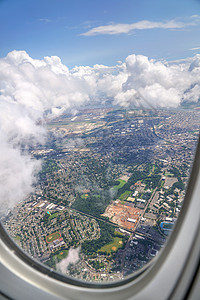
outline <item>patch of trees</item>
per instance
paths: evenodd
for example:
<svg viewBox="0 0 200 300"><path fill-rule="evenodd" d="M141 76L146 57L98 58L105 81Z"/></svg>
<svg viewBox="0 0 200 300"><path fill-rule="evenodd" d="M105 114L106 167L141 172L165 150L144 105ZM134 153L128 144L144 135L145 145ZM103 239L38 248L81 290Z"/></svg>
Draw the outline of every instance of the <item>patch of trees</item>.
<svg viewBox="0 0 200 300"><path fill-rule="evenodd" d="M182 172L181 176L184 177L186 177L186 175L187 177L186 172L189 168L189 166L185 163L184 162L180 168Z"/></svg>
<svg viewBox="0 0 200 300"><path fill-rule="evenodd" d="M109 204L111 199L110 196L109 191L101 191L100 197L90 194L85 198L81 198L81 196L79 193L75 201L72 205L72 208L85 213L88 214L95 216L99 216L104 213L104 212L106 208Z"/></svg>
<svg viewBox="0 0 200 300"><path fill-rule="evenodd" d="M176 167L172 167L169 171L170 173L174 175L174 177L180 177L180 175L181 175L179 171Z"/></svg>
<svg viewBox="0 0 200 300"><path fill-rule="evenodd" d="M116 197L119 198L119 196L125 192L126 191L130 189L131 185L135 184L138 180L142 180L145 177L144 172L138 171L134 171L133 175L129 178L128 182L121 188L118 191Z"/></svg>
<svg viewBox="0 0 200 300"><path fill-rule="evenodd" d="M159 174L161 171L161 166L157 164L155 164L154 174Z"/></svg>
<svg viewBox="0 0 200 300"><path fill-rule="evenodd" d="M90 261L90 263L89 261L90 265L93 265L91 266L97 270L99 270L99 269L104 267L104 264L102 262L96 261Z"/></svg>
<svg viewBox="0 0 200 300"><path fill-rule="evenodd" d="M84 241L81 248L82 248L82 252L87 255L91 255L95 252L96 252L103 246L111 242L112 242L114 236L115 228L114 226L104 222L100 221L98 221L101 233L101 235L99 239L90 241Z"/></svg>
<svg viewBox="0 0 200 300"><path fill-rule="evenodd" d="M43 162L42 169L39 173L38 175L40 179L41 180L45 180L46 178L46 174L48 174L53 173L53 172L58 170L59 168L55 160L51 159L47 159L49 160L44 160Z"/></svg>
<svg viewBox="0 0 200 300"><path fill-rule="evenodd" d="M181 179L179 178L178 177L178 182L174 183L172 187L174 189L179 188L177 189L184 190L185 187Z"/></svg>
<svg viewBox="0 0 200 300"><path fill-rule="evenodd" d="M145 200L149 200L151 196L151 192L147 192L145 193L144 193L142 198Z"/></svg>
<svg viewBox="0 0 200 300"><path fill-rule="evenodd" d="M50 223L49 222L49 214L46 213L42 219L41 218L40 222L44 222L44 224Z"/></svg>
<svg viewBox="0 0 200 300"><path fill-rule="evenodd" d="M174 194L174 191L177 187L177 189L184 190L185 188L185 186L180 177L179 177L177 182L175 182L169 190L165 192L165 196L169 196L168 195Z"/></svg>
<svg viewBox="0 0 200 300"><path fill-rule="evenodd" d="M129 178L128 182L121 188L118 191L116 197L119 198L121 194L122 194L126 191L130 189L130 186L135 184L137 181L142 180L147 186L147 188L151 188L155 189L158 185L161 178L161 175L155 174L150 175L152 176L147 176L149 175L149 171L147 167L143 172L141 171L134 171L133 175Z"/></svg>
<svg viewBox="0 0 200 300"><path fill-rule="evenodd" d="M153 174L149 177L148 177L145 179L144 180L145 183L147 188L151 188L155 189L158 185L161 178L161 175Z"/></svg>

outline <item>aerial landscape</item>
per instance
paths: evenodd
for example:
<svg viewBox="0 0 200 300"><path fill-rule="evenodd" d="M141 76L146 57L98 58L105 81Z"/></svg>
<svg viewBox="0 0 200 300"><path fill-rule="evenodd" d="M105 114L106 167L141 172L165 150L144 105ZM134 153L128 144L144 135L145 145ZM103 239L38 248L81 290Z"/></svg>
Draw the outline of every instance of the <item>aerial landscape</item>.
<svg viewBox="0 0 200 300"><path fill-rule="evenodd" d="M0 1L0 36L1 43L0 50L0 226L11 243L31 261L35 262L48 272L79 282L79 286L89 283L106 285L110 282L121 281L139 273L146 266L152 266L166 245L175 226L183 205L199 138L200 122L200 26L199 1L193 0L162 1L158 0L103 0L99 1L61 0Z"/></svg>
<svg viewBox="0 0 200 300"><path fill-rule="evenodd" d="M64 114L46 124L49 136L47 144L29 150L34 158L42 159L43 163L35 189L26 199L18 204L3 220L6 228L18 245L34 258L54 269L79 279L90 281L104 281L120 279L138 270L154 257L163 246L175 223L181 208L198 138L200 114L200 109L142 110L137 109L127 110L108 108L81 109L75 116Z"/></svg>

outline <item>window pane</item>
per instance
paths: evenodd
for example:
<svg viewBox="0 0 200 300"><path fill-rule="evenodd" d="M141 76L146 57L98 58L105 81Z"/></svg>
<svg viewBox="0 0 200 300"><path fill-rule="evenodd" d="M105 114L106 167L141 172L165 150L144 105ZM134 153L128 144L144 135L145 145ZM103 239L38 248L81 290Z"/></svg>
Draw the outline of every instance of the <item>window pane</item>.
<svg viewBox="0 0 200 300"><path fill-rule="evenodd" d="M67 12L63 17L63 11L68 11L65 3L55 10L50 0L49 7L50 18L45 18L33 11L33 2L29 1L22 10L5 2L2 11L12 15L12 11L18 10L19 16L14 19L24 39L32 33L33 41L28 40L24 47L18 34L18 42L24 51L6 49L0 60L0 118L1 130L0 175L1 220L10 235L23 250L35 259L62 273L85 281L98 282L107 282L122 279L140 269L158 254L172 231L178 217L183 201L199 135L200 115L200 61L199 48L194 43L199 30L199 16L192 13L197 3L192 8L188 6L189 2L185 0L181 7L188 15L177 19L169 13L163 13L158 22L156 16L153 23L150 12L152 8L147 8L147 17L141 16L141 7L137 7L134 19L130 19L134 9L132 1L126 1L129 6L128 10L120 2L114 13L110 6L114 1L95 6L92 1L79 2L79 9L75 0L70 9L72 14L78 13L76 21L82 24L76 25ZM60 49L66 49L66 43L62 44L64 34L61 28L65 28L67 32L67 40L74 43L67 56ZM19 49L17 42L11 38L16 29L7 27L7 34L12 41L12 49ZM29 12L29 24L22 29L19 20L26 18L24 14L25 10ZM103 20L89 22L84 10L90 15ZM39 1L34 2L43 14L47 9ZM128 55L132 52L133 40L138 49L135 54ZM49 48L43 44L44 33L48 35L47 42ZM33 40L39 45L40 53L36 52ZM1 20L5 27L8 19L2 16ZM185 55L179 45L186 48L190 45ZM38 27L40 31L37 36L33 34ZM173 3L179 11L180 3ZM161 40L155 48L155 41ZM142 34L142 38L132 33ZM159 7L166 10L160 2ZM114 18L116 23L110 23Z"/></svg>
<svg viewBox="0 0 200 300"><path fill-rule="evenodd" d="M48 143L44 145L31 150L32 158L37 159L42 159L42 169L38 175L38 179L34 191L12 209L3 219L5 226L18 245L32 256L50 267L76 278L92 281L116 280L134 272L143 266L156 255L165 242L172 229L177 218L183 201L187 182L197 140L200 115L200 111L188 109L174 110L115 110L111 107L80 110L75 116L67 114L50 121L46 125L49 136Z"/></svg>

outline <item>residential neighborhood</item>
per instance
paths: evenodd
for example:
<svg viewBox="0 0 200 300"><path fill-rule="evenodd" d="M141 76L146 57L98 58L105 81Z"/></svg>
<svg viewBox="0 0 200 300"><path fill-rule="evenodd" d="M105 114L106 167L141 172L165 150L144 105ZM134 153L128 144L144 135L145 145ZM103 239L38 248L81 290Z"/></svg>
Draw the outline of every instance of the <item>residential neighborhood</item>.
<svg viewBox="0 0 200 300"><path fill-rule="evenodd" d="M69 253L73 248L78 254L78 260L68 264L64 271L66 275L89 281L97 281L118 280L138 270L154 258L163 247L176 222L183 203L199 133L200 117L200 111L196 109L164 110L115 110L110 108L81 110L75 117L65 115L47 123L49 137L46 145L40 145L30 150L32 157L42 160L43 164L36 183L33 192L17 205L3 218L3 222L8 232L19 246L29 255L35 259L58 271L62 262L67 259Z"/></svg>

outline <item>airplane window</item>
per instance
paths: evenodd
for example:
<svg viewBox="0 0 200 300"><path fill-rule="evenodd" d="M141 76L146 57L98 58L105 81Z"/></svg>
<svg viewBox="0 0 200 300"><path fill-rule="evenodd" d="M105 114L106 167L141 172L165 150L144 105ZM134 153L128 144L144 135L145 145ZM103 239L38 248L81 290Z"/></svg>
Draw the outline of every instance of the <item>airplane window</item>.
<svg viewBox="0 0 200 300"><path fill-rule="evenodd" d="M49 1L49 8L37 1L23 1L23 10L8 1L1 3L0 21L6 28L2 40L6 43L6 33L11 40L2 52L0 60L0 124L1 128L0 171L0 211L1 223L15 242L26 254L48 267L67 276L84 282L107 283L119 281L143 268L164 248L181 210L199 137L200 119L200 62L199 45L195 45L200 26L200 16L194 13L197 3L188 8L189 1L173 4L177 10L181 7L181 12L176 16L160 3L153 1L160 9L160 18L152 19L153 11L147 2L143 18L141 14L142 7L133 0L94 3L90 1L63 2L55 10L53 1ZM5 12L12 16L11 24L7 27L8 22ZM132 20L131 15L133 11L137 12ZM70 14L78 15L75 21ZM186 34L188 38L188 44L184 43ZM25 20L23 24L18 19ZM13 14L17 9L18 15Z"/></svg>

